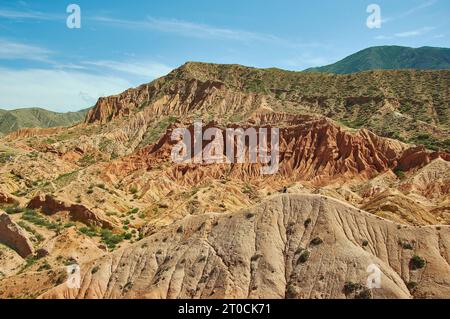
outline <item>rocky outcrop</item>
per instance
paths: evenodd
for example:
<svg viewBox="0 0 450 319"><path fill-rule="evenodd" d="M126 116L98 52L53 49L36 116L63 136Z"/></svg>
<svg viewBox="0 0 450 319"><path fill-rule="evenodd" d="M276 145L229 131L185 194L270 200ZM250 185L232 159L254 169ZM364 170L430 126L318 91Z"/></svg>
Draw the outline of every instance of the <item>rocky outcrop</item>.
<svg viewBox="0 0 450 319"><path fill-rule="evenodd" d="M59 133L67 129L68 128L60 127L55 127L53 128L26 128L20 129L5 136L6 141L7 140L16 140L16 139L32 137L37 136L42 136Z"/></svg>
<svg viewBox="0 0 450 319"><path fill-rule="evenodd" d="M31 242L27 236L25 231L21 228L11 219L9 215L2 211L0 211L0 242L8 246L16 251L20 256L24 258L31 254L33 254L34 250Z"/></svg>
<svg viewBox="0 0 450 319"><path fill-rule="evenodd" d="M12 196L6 193L4 193L0 191L0 204L13 204L17 202Z"/></svg>
<svg viewBox="0 0 450 319"><path fill-rule="evenodd" d="M81 266L81 289L70 289L63 284L43 294L41 298L386 298L450 298L450 227L407 227L372 215L342 202L318 195L282 195L271 198L258 206L235 213L190 216L134 244ZM380 288L366 289L367 280L375 268L379 269Z"/></svg>
<svg viewBox="0 0 450 319"><path fill-rule="evenodd" d="M104 228L111 229L115 226L113 223L98 213L95 213L84 206L79 204L66 203L62 201L56 199L50 195L38 195L32 199L29 203L27 207L31 209L41 209L44 214L48 215L52 215L56 213L64 211L69 212L71 219L75 221L79 221L88 225L97 226Z"/></svg>
<svg viewBox="0 0 450 319"><path fill-rule="evenodd" d="M307 116L289 116L283 117L275 116L269 117L265 116L256 120L257 126L244 126L243 128L253 127L257 129L261 127L272 127L272 120L277 119L280 127L279 156L280 160L279 171L274 175L297 181L310 181L318 185L324 185L332 181L343 180L353 178L361 180L369 179L383 172L401 167L406 171L418 169L427 164L434 158L450 161L449 154L440 152L433 152L427 151L422 147L412 147L395 140L378 136L370 131L365 129L353 132L344 129L327 119ZM178 164L172 163L171 168L167 173L170 178L186 184L196 184L206 177L219 178L226 176L230 178L243 179L252 179L261 177L260 170L261 164L236 164L228 165L216 164L212 165ZM158 142L118 161L109 164L107 170L112 173L124 176L135 170L145 168L149 170L163 162L171 161L171 150L176 142L171 140L172 131L177 126L171 126ZM204 131L210 127L214 127L216 123L212 122L203 127ZM204 150L209 141L203 143ZM193 132L192 124L188 129Z"/></svg>

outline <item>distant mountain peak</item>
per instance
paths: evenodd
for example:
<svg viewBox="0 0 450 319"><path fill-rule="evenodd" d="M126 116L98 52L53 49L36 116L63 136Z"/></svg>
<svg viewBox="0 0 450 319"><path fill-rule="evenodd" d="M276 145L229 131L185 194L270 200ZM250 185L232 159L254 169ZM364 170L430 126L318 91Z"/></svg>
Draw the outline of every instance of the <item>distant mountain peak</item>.
<svg viewBox="0 0 450 319"><path fill-rule="evenodd" d="M387 70L402 69L435 70L450 69L450 49L446 48L430 47L426 46L418 48L405 47L403 46L390 45L388 46L377 46L364 49L353 54L333 64L320 67L310 68L304 71L309 72L322 72L344 74L370 70L383 69Z"/></svg>

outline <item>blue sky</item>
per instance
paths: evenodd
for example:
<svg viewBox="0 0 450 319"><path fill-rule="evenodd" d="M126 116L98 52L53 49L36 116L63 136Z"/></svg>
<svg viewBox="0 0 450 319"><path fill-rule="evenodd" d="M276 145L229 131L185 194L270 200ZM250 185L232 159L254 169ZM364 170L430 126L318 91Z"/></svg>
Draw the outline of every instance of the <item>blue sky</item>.
<svg viewBox="0 0 450 319"><path fill-rule="evenodd" d="M276 67L295 70L332 63L350 54L370 46L393 44L415 47L426 46L449 47L450 0L355 0L351 1L331 0L316 1L288 0L271 1L259 0L220 1L192 0L151 1L137 0L118 1L82 0L30 0L20 1L2 0L0 4L0 108L41 107L57 111L70 111L92 106L99 96L115 94L163 75L187 61L200 61L220 63L235 63L258 67ZM68 29L66 8L71 2L81 7L81 29ZM380 5L382 21L381 28L370 29L366 25L368 4Z"/></svg>

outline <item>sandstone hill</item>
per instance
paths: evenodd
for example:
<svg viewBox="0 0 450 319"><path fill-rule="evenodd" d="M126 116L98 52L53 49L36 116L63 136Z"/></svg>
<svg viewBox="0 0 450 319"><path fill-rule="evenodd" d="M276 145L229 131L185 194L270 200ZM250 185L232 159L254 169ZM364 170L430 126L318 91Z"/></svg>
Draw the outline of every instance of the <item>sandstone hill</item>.
<svg viewBox="0 0 450 319"><path fill-rule="evenodd" d="M80 289L71 289L62 284L44 293L41 298L359 298L372 296L382 298L450 297L450 227L408 227L376 217L337 200L317 195L279 195L271 198L257 206L230 214L205 214L198 216L190 216L143 240L130 246L82 265L82 283ZM381 271L381 288L369 290L360 287L365 285L368 274L365 269L372 264L378 265ZM414 256L426 259L424 267L415 267Z"/></svg>

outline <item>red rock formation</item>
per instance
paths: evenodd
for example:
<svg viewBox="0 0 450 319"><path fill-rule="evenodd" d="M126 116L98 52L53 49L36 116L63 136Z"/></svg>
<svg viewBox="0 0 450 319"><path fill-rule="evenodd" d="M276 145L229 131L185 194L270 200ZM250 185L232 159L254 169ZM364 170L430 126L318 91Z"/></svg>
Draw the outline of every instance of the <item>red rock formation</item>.
<svg viewBox="0 0 450 319"><path fill-rule="evenodd" d="M280 168L276 176L282 176L296 180L306 180L321 184L329 182L334 179L342 179L357 178L368 179L382 172L399 167L406 171L422 167L438 156L450 162L450 155L446 153L431 152L417 147L410 148L405 144L395 140L380 137L367 130L362 130L352 133L336 125L331 121L324 118L302 117L298 116L294 118L287 116L287 123L278 123L286 127L280 128ZM170 155L172 147L177 142L171 141L171 133L176 126L172 126L156 144L146 147L131 155L108 165L106 170L121 175L125 175L135 170L145 168L150 170L161 162L171 161ZM194 183L207 176L219 178L230 165L224 164L205 165L191 164L175 164L171 165L170 176L183 182ZM228 176L232 178L245 178L260 177L259 169L261 164L231 164L231 171ZM253 121L261 127L271 127L262 117ZM202 128L205 129L216 124L210 123ZM194 131L191 125L190 132ZM205 147L209 142L204 142Z"/></svg>
<svg viewBox="0 0 450 319"><path fill-rule="evenodd" d="M49 195L43 196L37 196L30 201L27 207L33 209L42 209L43 214L52 215L58 212L65 211L69 212L71 217L73 220L82 222L88 225L97 226L104 228L112 229L114 227L113 223L102 216L90 210L83 205L66 203L62 201L57 200Z"/></svg>
<svg viewBox="0 0 450 319"><path fill-rule="evenodd" d="M8 194L1 192L0 193L0 203L3 204L11 204L16 203L16 200Z"/></svg>
<svg viewBox="0 0 450 319"><path fill-rule="evenodd" d="M0 211L0 243L5 244L15 250L23 259L34 252L33 246L31 242L26 235L25 231L21 228L13 221L11 219L9 215L2 211Z"/></svg>

